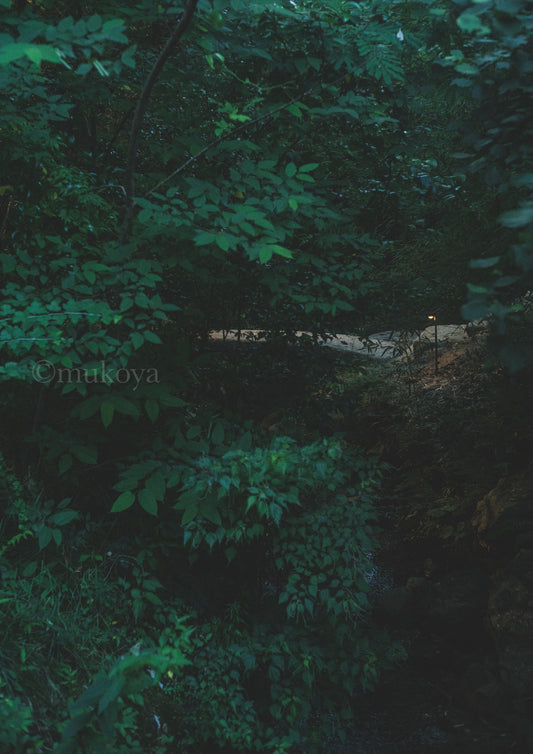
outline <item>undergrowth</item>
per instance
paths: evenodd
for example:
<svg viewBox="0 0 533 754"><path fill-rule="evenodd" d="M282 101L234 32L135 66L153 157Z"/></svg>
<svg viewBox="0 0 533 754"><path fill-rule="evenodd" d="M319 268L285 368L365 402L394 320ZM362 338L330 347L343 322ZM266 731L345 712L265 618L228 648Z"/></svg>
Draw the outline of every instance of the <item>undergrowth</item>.
<svg viewBox="0 0 533 754"><path fill-rule="evenodd" d="M43 480L22 485L3 459L0 468L5 515L0 536L1 602L0 745L13 752L57 751L62 754L82 752L256 752L323 751L334 718L336 739L340 741L355 712L357 695L375 685L380 668L394 661L399 649L369 621L369 559L378 544L374 505L384 466L354 449L342 435L329 435L320 424L309 428L307 442L253 428L239 437L226 419L223 430L207 431L208 442L185 459L176 495L167 495L149 526L139 529L139 512L124 511L120 532L98 507L92 512L84 497L52 499ZM137 466L124 466L119 490L138 484Z"/></svg>

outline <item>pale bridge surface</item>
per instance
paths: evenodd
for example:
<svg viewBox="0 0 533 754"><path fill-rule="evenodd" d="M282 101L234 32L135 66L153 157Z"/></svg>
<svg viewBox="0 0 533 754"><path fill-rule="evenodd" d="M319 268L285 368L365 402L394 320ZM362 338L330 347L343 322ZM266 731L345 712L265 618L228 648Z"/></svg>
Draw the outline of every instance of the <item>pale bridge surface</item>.
<svg viewBox="0 0 533 754"><path fill-rule="evenodd" d="M404 359L412 355L417 343L424 344L434 343L435 337L435 326L431 325L422 331L411 332L385 331L373 334L365 338L354 335L340 334L327 339L319 338L319 343L327 347L360 355L381 359ZM439 344L452 343L468 340L469 336L466 324L453 324L449 325L437 325L437 340ZM236 341L259 340L264 337L265 331L253 329L244 330L216 331L211 333L211 338L217 340ZM311 333L298 331L295 336L300 337L305 335L311 337Z"/></svg>

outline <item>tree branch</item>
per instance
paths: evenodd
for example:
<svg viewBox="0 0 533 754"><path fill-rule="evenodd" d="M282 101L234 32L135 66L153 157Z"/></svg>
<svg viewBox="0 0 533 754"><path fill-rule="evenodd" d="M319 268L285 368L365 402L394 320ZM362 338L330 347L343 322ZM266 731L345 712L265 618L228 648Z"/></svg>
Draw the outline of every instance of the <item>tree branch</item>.
<svg viewBox="0 0 533 754"><path fill-rule="evenodd" d="M232 138L237 134L261 121L272 117L279 112L287 108L304 97L312 91L313 91L313 86L296 97L266 113L261 114L254 119L246 122L236 128L229 134L225 134L212 141L197 153L189 158L181 165L144 195L144 199L155 192L163 185L186 169L189 165L197 160L212 149L228 138Z"/></svg>
<svg viewBox="0 0 533 754"><path fill-rule="evenodd" d="M2 240L4 236L6 229L9 215L12 204L12 196L9 196L7 200L7 205L2 222L0 229L0 250L3 247Z"/></svg>
<svg viewBox="0 0 533 754"><path fill-rule="evenodd" d="M146 80L135 109L130 135L127 161L125 187L127 199L123 221L119 236L119 243L124 243L129 235L133 218L134 206L133 198L135 191L135 171L138 139L142 122L152 90L164 65L187 30L195 13L198 0L189 0L175 29L167 41Z"/></svg>
<svg viewBox="0 0 533 754"><path fill-rule="evenodd" d="M132 106L124 113L119 122L112 137L106 145L104 150L98 158L103 161L111 149L120 132L133 112L134 112L135 106Z"/></svg>

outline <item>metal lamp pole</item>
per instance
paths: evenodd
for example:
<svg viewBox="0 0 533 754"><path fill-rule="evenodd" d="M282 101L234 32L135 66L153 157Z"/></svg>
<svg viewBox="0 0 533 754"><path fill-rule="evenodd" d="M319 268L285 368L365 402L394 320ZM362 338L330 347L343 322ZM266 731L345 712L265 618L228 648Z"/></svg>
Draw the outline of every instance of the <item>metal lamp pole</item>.
<svg viewBox="0 0 533 754"><path fill-rule="evenodd" d="M434 321L434 340L435 348L434 346L435 354L435 374L438 374L438 338L437 323L437 319L436 315L429 315L427 318Z"/></svg>

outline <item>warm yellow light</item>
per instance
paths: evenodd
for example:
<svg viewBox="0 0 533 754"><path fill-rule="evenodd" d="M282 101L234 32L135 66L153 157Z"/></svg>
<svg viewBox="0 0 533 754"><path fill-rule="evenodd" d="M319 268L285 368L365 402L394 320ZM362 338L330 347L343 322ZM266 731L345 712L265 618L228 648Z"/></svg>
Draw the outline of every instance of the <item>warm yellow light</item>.
<svg viewBox="0 0 533 754"><path fill-rule="evenodd" d="M428 315L428 319L434 320L436 317L433 315Z"/></svg>

